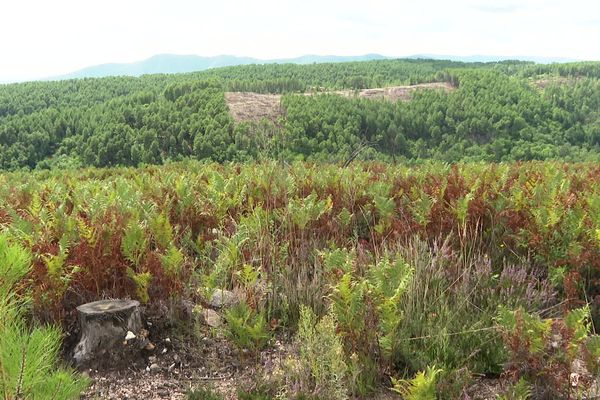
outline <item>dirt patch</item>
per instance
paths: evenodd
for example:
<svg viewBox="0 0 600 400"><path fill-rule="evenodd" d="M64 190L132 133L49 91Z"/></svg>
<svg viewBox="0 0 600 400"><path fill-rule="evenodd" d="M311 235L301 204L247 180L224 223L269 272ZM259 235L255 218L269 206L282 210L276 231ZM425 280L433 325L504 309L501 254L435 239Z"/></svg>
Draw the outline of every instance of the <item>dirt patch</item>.
<svg viewBox="0 0 600 400"><path fill-rule="evenodd" d="M553 84L562 85L575 85L580 78L574 77L568 77L556 76L552 77L549 77L541 79L532 80L531 85L537 88L543 90L548 86Z"/></svg>
<svg viewBox="0 0 600 400"><path fill-rule="evenodd" d="M264 119L277 123L278 119L284 115L284 109L281 104L281 95L271 94L263 94L251 92L226 92L225 96L230 112L236 123L243 122L259 122ZM415 91L428 89L449 92L455 89L449 82L434 82L414 85L366 89L356 91L350 90L330 91L306 93L303 95L310 96L321 94L335 94L346 97L359 97L371 99L384 99L392 101L409 101Z"/></svg>
<svg viewBox="0 0 600 400"><path fill-rule="evenodd" d="M275 123L279 117L283 114L283 109L281 105L281 95L267 94L262 94L250 92L225 92L225 98L231 114L237 123L246 121L253 122L259 122L264 118Z"/></svg>
<svg viewBox="0 0 600 400"><path fill-rule="evenodd" d="M428 89L433 90L441 90L445 92L449 92L455 89L449 82L434 82L405 86L400 86L381 88L365 89L358 91L347 90L333 92L348 97L353 97L355 96L372 99L384 99L392 101L409 101L415 91Z"/></svg>
<svg viewBox="0 0 600 400"><path fill-rule="evenodd" d="M114 399L137 399L144 400L185 399L187 390L203 387L209 387L222 395L225 400L237 400L237 388L250 388L273 373L292 353L292 338L285 334L278 335L269 346L256 357L241 353L216 330L205 326L198 326L193 335L189 330L185 336L176 336L182 327L174 327L167 329L159 323L149 325L150 332L156 347L154 351L146 353L142 360L136 360L127 365L121 362L112 369L102 370L89 369L83 372L91 379L92 384L82 398L87 400ZM491 400L496 398L501 386L500 381L481 379L468 391L471 399L478 400ZM394 400L400 397L389 389L381 387L377 393L372 394L370 398L374 400Z"/></svg>

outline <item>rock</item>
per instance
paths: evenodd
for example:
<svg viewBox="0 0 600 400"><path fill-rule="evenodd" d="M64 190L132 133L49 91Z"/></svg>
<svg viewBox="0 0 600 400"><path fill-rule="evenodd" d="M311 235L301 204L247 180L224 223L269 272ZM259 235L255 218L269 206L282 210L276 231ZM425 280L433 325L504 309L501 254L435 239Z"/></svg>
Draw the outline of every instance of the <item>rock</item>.
<svg viewBox="0 0 600 400"><path fill-rule="evenodd" d="M237 296L233 292L225 290L220 289L216 289L213 293L210 302L210 306L217 308L230 307L238 302Z"/></svg>
<svg viewBox="0 0 600 400"><path fill-rule="evenodd" d="M220 327L222 325L222 321L220 315L215 311L211 309L203 309L201 313L202 316L204 321L207 325L211 327L216 328Z"/></svg>
<svg viewBox="0 0 600 400"><path fill-rule="evenodd" d="M151 372L158 372L160 370L160 366L158 364L154 363L150 365L149 370Z"/></svg>
<svg viewBox="0 0 600 400"><path fill-rule="evenodd" d="M129 331L127 331L127 333L125 337L125 341L129 341L135 339L136 337L136 336L133 332Z"/></svg>

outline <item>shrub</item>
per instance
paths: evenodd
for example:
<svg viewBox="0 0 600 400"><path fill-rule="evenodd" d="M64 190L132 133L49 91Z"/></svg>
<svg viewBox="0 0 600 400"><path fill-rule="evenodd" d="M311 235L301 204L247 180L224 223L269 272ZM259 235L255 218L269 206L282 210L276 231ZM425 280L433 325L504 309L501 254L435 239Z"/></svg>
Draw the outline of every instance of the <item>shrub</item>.
<svg viewBox="0 0 600 400"><path fill-rule="evenodd" d="M591 334L590 312L588 307L572 310L563 319L543 319L536 315L530 314L521 309L512 311L502 306L496 319L510 357L505 369L506 374L514 380L525 379L531 386L532 395L537 398L569 399L588 392L596 376L589 372L597 372L600 350L598 336ZM578 365L582 359L586 365Z"/></svg>
<svg viewBox="0 0 600 400"><path fill-rule="evenodd" d="M412 269L400 255L386 253L365 268L354 266L354 254L345 252L334 251L324 256L329 270L341 272L341 277L332 288L330 296L332 311L338 322L338 332L343 339L346 354L350 356L349 366L351 373L350 387L353 394L366 395L374 389L380 377L382 367L389 367L392 354L396 352L399 345L397 331L403 316L400 306L404 294L412 277ZM362 268L364 276L359 272Z"/></svg>
<svg viewBox="0 0 600 400"><path fill-rule="evenodd" d="M308 307L301 307L298 333L296 338L298 349L298 357L289 357L284 366L283 388L280 397L287 399L319 399L342 400L348 398L346 383L347 366L344 361L345 357L341 339L337 336L335 319L330 313L317 322L315 314Z"/></svg>
<svg viewBox="0 0 600 400"><path fill-rule="evenodd" d="M396 350L392 357L397 368L412 373L426 369L430 365L438 365L446 371L466 367L474 373L499 374L502 370L502 365L506 357L501 338L494 326L498 306L504 304L527 307L534 310L553 302L554 295L547 282L522 267L506 266L501 274L494 273L490 259L483 254L475 253L465 257L451 251L448 241L432 247L417 238L398 250L414 269L413 276L399 305L403 318L395 332Z"/></svg>
<svg viewBox="0 0 600 400"><path fill-rule="evenodd" d="M71 371L57 367L61 341L61 333L57 328L49 327L41 328L37 327L31 328L25 322L23 312L25 300L16 297L19 283L30 270L31 254L19 246L10 244L4 234L0 234L0 313L1 317L0 322L0 397L7 399L54 399L58 400L77 399L87 385L87 381L77 376Z"/></svg>

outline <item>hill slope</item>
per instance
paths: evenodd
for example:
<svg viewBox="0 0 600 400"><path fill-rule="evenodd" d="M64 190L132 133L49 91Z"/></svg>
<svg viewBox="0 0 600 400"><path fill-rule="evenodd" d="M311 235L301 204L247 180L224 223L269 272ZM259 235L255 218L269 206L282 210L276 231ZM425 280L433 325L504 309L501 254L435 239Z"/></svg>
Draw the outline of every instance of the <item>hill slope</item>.
<svg viewBox="0 0 600 400"><path fill-rule="evenodd" d="M350 159L414 162L425 160L462 161L500 161L546 159L600 161L600 66L599 62L544 65L520 62L472 63L426 60L374 60L376 61L301 65L288 64L254 65L219 68L189 74L153 75L0 85L0 169L156 164L187 158L208 159L220 162L269 158L292 161L341 162ZM280 95L281 108L261 116L233 119L225 97L225 92L248 92ZM359 96L341 96L330 93L363 93L377 97L397 86L440 82L410 94L410 101L402 102ZM371 88L388 88L380 91L362 90ZM324 93L306 97L305 93ZM451 86L454 90L439 90Z"/></svg>

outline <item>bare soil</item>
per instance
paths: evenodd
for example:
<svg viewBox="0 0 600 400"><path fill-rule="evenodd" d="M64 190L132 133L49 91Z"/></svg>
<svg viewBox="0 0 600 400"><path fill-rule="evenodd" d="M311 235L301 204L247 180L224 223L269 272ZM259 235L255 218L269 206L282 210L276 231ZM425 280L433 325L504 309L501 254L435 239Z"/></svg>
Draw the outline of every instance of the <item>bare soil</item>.
<svg viewBox="0 0 600 400"><path fill-rule="evenodd" d="M415 91L428 89L431 90L441 90L445 92L449 92L455 89L449 82L433 82L406 86L400 86L381 88L364 89L357 91L347 90L333 92L350 98L356 96L371 99L384 99L392 101L411 101L412 95Z"/></svg>
<svg viewBox="0 0 600 400"><path fill-rule="evenodd" d="M250 357L239 353L228 341L206 328L200 335L207 335L202 337L172 338L156 339L156 350L146 355L143 363L134 362L128 366L124 362L112 369L98 370L90 369L83 371L93 382L82 398L87 400L114 399L135 399L146 400L185 399L188 391L195 388L209 387L223 395L225 400L237 400L237 389L253 387L262 377L269 376L290 354L289 338L280 338L256 357ZM496 399L501 387L500 381L482 379L469 389L469 398L476 400L489 400ZM383 387L369 398L373 400L400 400L400 396Z"/></svg>
<svg viewBox="0 0 600 400"><path fill-rule="evenodd" d="M271 94L263 94L251 92L225 92L225 98L231 114L236 122L260 122L263 118L276 123L279 117L283 116L285 111L281 104L281 95ZM444 82L434 82L415 85L365 89L356 91L350 90L315 92L305 93L305 95L310 96L321 94L335 94L346 97L360 97L370 99L385 99L391 101L409 101L415 91L428 89L439 90L449 92L455 89L450 83Z"/></svg>
<svg viewBox="0 0 600 400"><path fill-rule="evenodd" d="M283 115L283 109L281 105L281 95L269 94L264 94L249 92L226 92L225 97L232 116L237 123L246 121L251 122L258 122L265 118L275 123L279 117Z"/></svg>
<svg viewBox="0 0 600 400"><path fill-rule="evenodd" d="M91 384L87 392L80 398L90 400L111 399L141 399L146 400L185 399L188 390L207 386L222 394L225 400L237 400L237 389L253 387L265 377L271 376L293 352L292 337L288 334L282 332L277 334L268 347L256 356L241 351L224 337L221 330L210 327L199 321L195 321L192 313L180 320L182 315L175 316L164 310L146 310L148 338L154 346L151 350L122 349L122 358L109 363L99 362L81 372L90 378ZM496 398L501 386L501 381L496 380L481 379L467 391L472 400L491 400ZM392 400L401 398L387 388L382 387L378 392L369 398L375 400Z"/></svg>
<svg viewBox="0 0 600 400"><path fill-rule="evenodd" d="M539 79L532 81L531 84L536 88L543 90L548 86L552 84L565 85L575 85L580 78L566 77L556 76L554 77Z"/></svg>

